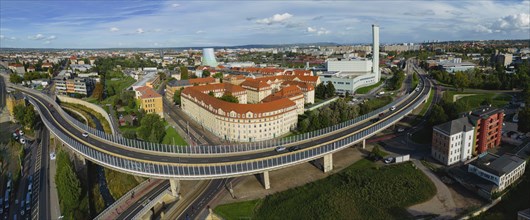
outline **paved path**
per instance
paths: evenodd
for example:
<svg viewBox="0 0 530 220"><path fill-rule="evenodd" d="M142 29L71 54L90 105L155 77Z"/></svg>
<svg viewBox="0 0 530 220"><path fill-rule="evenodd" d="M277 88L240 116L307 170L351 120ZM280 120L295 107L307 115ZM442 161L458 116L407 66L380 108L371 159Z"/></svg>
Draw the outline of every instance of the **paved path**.
<svg viewBox="0 0 530 220"><path fill-rule="evenodd" d="M408 208L408 212L415 216L422 215L436 214L440 216L434 219L454 219L457 214L457 208L454 201L451 193L446 185L430 170L423 165L420 161L416 160L411 160L422 172L426 174L436 187L438 193L431 199L423 203L414 205Z"/></svg>

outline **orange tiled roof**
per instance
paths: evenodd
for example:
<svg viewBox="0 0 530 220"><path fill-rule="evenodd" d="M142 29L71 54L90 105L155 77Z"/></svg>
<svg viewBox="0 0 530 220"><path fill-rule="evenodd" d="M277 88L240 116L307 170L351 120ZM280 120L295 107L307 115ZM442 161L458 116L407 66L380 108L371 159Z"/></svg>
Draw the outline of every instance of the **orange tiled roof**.
<svg viewBox="0 0 530 220"><path fill-rule="evenodd" d="M73 55L68 59L73 60L77 60L77 57Z"/></svg>
<svg viewBox="0 0 530 220"><path fill-rule="evenodd" d="M209 83L214 83L216 82L215 78L211 77L208 77L204 78L200 78L190 79L188 80L190 84L200 84L198 85Z"/></svg>
<svg viewBox="0 0 530 220"><path fill-rule="evenodd" d="M264 102L269 102L280 99L285 98L289 98L297 96L303 95L302 91L296 86L288 86L283 88L279 91L266 97L261 101Z"/></svg>
<svg viewBox="0 0 530 220"><path fill-rule="evenodd" d="M284 98L265 103L251 104L243 104L227 102L211 96L202 92L196 87L187 87L182 91L183 97L189 96L196 99L199 103L203 102L206 106L211 106L211 110L207 107L205 108L218 114L216 110L221 109L224 113L229 113L233 111L239 114L245 114L249 112L257 114L276 111L291 107L295 107L297 105L295 103L287 98Z"/></svg>
<svg viewBox="0 0 530 220"><path fill-rule="evenodd" d="M240 86L235 85L228 83L220 83L216 84L211 84L199 86L194 87L195 89L204 93L209 93L209 91L222 90L225 92L232 93L232 94L242 92L246 92L246 90Z"/></svg>
<svg viewBox="0 0 530 220"><path fill-rule="evenodd" d="M260 80L256 79L251 79L247 78L244 82L241 83L241 86L248 87L252 88L259 91L271 89L271 86L265 81Z"/></svg>
<svg viewBox="0 0 530 220"><path fill-rule="evenodd" d="M142 99L149 98L153 98L162 97L161 95L156 92L156 91L149 87L145 86L137 88L136 87L136 91L139 91L141 93L141 97Z"/></svg>
<svg viewBox="0 0 530 220"><path fill-rule="evenodd" d="M308 83L300 81L285 81L281 84L284 86L289 86L293 85L297 86L304 91L310 91L314 90L314 86Z"/></svg>

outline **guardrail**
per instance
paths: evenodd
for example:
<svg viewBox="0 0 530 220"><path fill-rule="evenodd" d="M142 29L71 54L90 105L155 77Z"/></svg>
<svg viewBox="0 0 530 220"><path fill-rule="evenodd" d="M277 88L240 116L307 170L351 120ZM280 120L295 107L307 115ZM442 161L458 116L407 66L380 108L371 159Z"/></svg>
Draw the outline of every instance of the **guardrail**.
<svg viewBox="0 0 530 220"><path fill-rule="evenodd" d="M122 196L112 204L109 206L104 210L97 216L93 219L103 219L101 218L108 214L108 212L113 212L116 208L116 206L121 205L122 205L122 202L130 198L133 193L133 192L137 192L138 190L139 189L150 183L150 181L146 180L142 182Z"/></svg>
<svg viewBox="0 0 530 220"><path fill-rule="evenodd" d="M127 147L150 151L177 154L222 154L261 150L269 148L274 148L281 145L291 145L297 142L305 141L311 139L347 128L367 119L377 115L387 110L392 106L416 95L420 95L421 91L419 92L413 92L401 97L386 105L374 111L347 121L328 127L314 131L301 134L281 139L273 139L259 142L224 145L201 145L197 146L185 145L171 145L154 143L124 138L124 136L108 134L102 131L90 127L74 118L60 109L60 114L77 127L105 140Z"/></svg>
<svg viewBox="0 0 530 220"><path fill-rule="evenodd" d="M264 158L257 158L249 160L218 163L186 164L152 161L141 161L121 155L110 155L99 151L91 147L85 145L66 135L56 128L46 118L42 118L45 125L49 128L51 132L75 151L86 158L104 166L124 172L141 176L161 178L177 178L183 180L192 180L226 178L259 173L264 171L280 169L289 166L314 160L322 157L327 154L333 153L355 144L365 139L390 126L404 117L426 100L431 90L403 110L393 115L389 118L374 125L367 129L353 135L339 139L334 140L333 142L312 147L293 152L278 155ZM30 101L33 105L37 106L34 100L30 99ZM424 93L424 86L420 94ZM37 108L40 114L42 109Z"/></svg>

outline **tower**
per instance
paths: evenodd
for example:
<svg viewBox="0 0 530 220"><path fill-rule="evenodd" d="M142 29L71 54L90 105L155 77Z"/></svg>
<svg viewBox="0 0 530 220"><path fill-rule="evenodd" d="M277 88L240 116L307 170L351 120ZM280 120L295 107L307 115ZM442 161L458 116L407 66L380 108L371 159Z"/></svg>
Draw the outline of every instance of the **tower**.
<svg viewBox="0 0 530 220"><path fill-rule="evenodd" d="M380 79L379 60L379 26L376 25L372 25L373 44L372 49L372 57L373 67L372 72L375 74L376 80L377 83Z"/></svg>
<svg viewBox="0 0 530 220"><path fill-rule="evenodd" d="M214 50L213 48L203 48L202 65L207 66L213 67L217 67L218 63L217 63L215 55Z"/></svg>

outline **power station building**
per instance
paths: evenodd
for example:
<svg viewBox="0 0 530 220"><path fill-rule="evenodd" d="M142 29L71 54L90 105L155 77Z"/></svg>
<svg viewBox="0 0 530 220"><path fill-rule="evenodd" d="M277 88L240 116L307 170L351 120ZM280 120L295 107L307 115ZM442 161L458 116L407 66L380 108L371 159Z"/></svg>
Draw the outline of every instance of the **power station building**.
<svg viewBox="0 0 530 220"><path fill-rule="evenodd" d="M338 93L348 93L352 94L359 88L375 84L380 81L379 58L379 27L375 25L372 25L373 42L372 53L372 59L334 60L328 60L326 63L327 71L319 75L322 82L326 84L332 82L337 92Z"/></svg>

